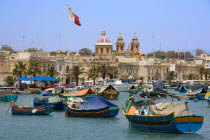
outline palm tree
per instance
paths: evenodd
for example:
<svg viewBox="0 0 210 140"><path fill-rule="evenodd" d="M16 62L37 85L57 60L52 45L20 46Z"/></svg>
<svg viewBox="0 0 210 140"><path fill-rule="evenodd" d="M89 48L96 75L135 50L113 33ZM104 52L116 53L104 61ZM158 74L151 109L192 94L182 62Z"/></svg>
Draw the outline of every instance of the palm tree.
<svg viewBox="0 0 210 140"><path fill-rule="evenodd" d="M59 72L57 72L57 70L54 65L50 65L48 66L47 75L48 75L52 77L54 77L54 76L59 74Z"/></svg>
<svg viewBox="0 0 210 140"><path fill-rule="evenodd" d="M169 71L166 76L166 79L170 81L176 78L174 77L177 77L177 73L176 73L173 71Z"/></svg>
<svg viewBox="0 0 210 140"><path fill-rule="evenodd" d="M71 68L73 69L69 69L71 70L66 74L69 75L73 75L74 76L76 81L76 85L78 86L79 76L80 75L83 73L85 73L84 70L84 68L82 68L78 65L75 65Z"/></svg>
<svg viewBox="0 0 210 140"><path fill-rule="evenodd" d="M203 80L203 76L205 69L204 71L204 66L198 66L197 68L200 75L201 80Z"/></svg>
<svg viewBox="0 0 210 140"><path fill-rule="evenodd" d="M100 74L101 74L103 79L105 79L108 72L109 66L107 66L104 64L100 66L99 67Z"/></svg>
<svg viewBox="0 0 210 140"><path fill-rule="evenodd" d="M117 74L118 76L118 71L113 67L109 67L108 70L107 74L109 75L110 79L116 78L115 77Z"/></svg>
<svg viewBox="0 0 210 140"><path fill-rule="evenodd" d="M54 65L50 65L49 64L48 69L46 74L49 76L54 77L54 76L59 74L59 72L57 72L57 70ZM51 80L50 84L52 85L53 83ZM56 81L55 80L55 82L56 82Z"/></svg>
<svg viewBox="0 0 210 140"><path fill-rule="evenodd" d="M89 78L93 78L94 86L95 84L96 77L97 79L99 76L99 68L95 67L93 67L93 68L89 70L88 75Z"/></svg>
<svg viewBox="0 0 210 140"><path fill-rule="evenodd" d="M4 78L4 81L8 84L10 85L8 86L13 86L15 82L15 77L11 76L6 76L8 77Z"/></svg>
<svg viewBox="0 0 210 140"><path fill-rule="evenodd" d="M21 61L17 61L19 62L15 64L15 68L13 70L13 75L17 77L16 78L22 77L24 73L25 76L27 74L26 69L26 64L25 64ZM20 88L21 86L21 80L20 82Z"/></svg>
<svg viewBox="0 0 210 140"><path fill-rule="evenodd" d="M190 73L185 76L188 80L192 80L196 79L196 75L192 73Z"/></svg>
<svg viewBox="0 0 210 140"><path fill-rule="evenodd" d="M34 78L37 74L41 74L41 70L39 64L36 62L30 62L28 69L28 73L29 75L33 75Z"/></svg>
<svg viewBox="0 0 210 140"><path fill-rule="evenodd" d="M210 69L204 69L204 72L203 73L205 77L205 81L206 79L207 81L209 76L207 75L210 75Z"/></svg>

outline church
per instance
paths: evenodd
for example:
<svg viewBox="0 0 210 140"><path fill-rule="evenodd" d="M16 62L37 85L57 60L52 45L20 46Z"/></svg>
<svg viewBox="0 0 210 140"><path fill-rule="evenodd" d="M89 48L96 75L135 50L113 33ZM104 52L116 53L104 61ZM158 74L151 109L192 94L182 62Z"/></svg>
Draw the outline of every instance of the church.
<svg viewBox="0 0 210 140"><path fill-rule="evenodd" d="M116 52L114 52L113 47L113 45L106 35L106 31L104 29L101 33L101 36L97 42L96 41L95 48L95 56L109 57L114 55L117 56L126 56L135 57L139 57L141 56L140 49L140 42L139 42L136 34L135 32L131 42L128 46L128 48L129 49L125 50L125 43L123 39L122 34L120 33L117 39L116 46Z"/></svg>

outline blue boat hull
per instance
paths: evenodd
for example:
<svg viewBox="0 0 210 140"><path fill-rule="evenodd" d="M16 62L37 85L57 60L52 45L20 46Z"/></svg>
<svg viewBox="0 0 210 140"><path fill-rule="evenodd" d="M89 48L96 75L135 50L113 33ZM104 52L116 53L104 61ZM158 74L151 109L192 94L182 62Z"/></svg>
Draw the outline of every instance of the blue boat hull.
<svg viewBox="0 0 210 140"><path fill-rule="evenodd" d="M45 92L47 93L42 94L42 96L50 96L54 95L50 92Z"/></svg>
<svg viewBox="0 0 210 140"><path fill-rule="evenodd" d="M196 98L199 100L207 100L205 98L205 94L207 93L199 93L193 96L189 96L187 97L191 100L194 100Z"/></svg>
<svg viewBox="0 0 210 140"><path fill-rule="evenodd" d="M180 89L179 92L183 92L181 93L186 92L188 91L184 89Z"/></svg>
<svg viewBox="0 0 210 140"><path fill-rule="evenodd" d="M202 127L203 121L204 118L201 116L188 116L176 117L172 117L175 115L171 114L167 116L154 116L156 117L150 116L142 116L130 115L126 115L126 117L129 121L130 123L130 127L136 129L146 131L166 132L175 133L194 133L200 129Z"/></svg>
<svg viewBox="0 0 210 140"><path fill-rule="evenodd" d="M7 101L5 102L16 101L18 99L18 95L2 95L4 96L0 96L0 101Z"/></svg>
<svg viewBox="0 0 210 140"><path fill-rule="evenodd" d="M64 102L62 101L56 104L53 104L45 102L38 102L35 97L33 102L35 107L36 106L47 105L53 105L53 109L56 110L65 110L66 108L66 106Z"/></svg>
<svg viewBox="0 0 210 140"><path fill-rule="evenodd" d="M68 108L66 112L66 116L73 117L87 117L102 118L108 118L106 117L112 118L117 116L119 112L120 108L118 107L114 107L116 108L104 108L100 109L86 110L72 109Z"/></svg>

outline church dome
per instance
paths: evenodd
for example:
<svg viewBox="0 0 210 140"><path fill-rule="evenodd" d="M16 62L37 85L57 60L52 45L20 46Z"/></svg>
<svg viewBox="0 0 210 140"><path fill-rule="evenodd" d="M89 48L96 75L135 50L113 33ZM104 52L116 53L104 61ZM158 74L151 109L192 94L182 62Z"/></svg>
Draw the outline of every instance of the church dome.
<svg viewBox="0 0 210 140"><path fill-rule="evenodd" d="M111 41L106 37L106 31L105 30L101 32L101 36L99 40L97 41L96 45L112 45Z"/></svg>

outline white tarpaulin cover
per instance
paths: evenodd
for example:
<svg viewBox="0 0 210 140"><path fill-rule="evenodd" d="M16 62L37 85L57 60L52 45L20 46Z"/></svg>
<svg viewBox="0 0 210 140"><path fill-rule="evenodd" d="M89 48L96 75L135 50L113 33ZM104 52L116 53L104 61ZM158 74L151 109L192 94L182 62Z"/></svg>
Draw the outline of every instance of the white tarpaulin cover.
<svg viewBox="0 0 210 140"><path fill-rule="evenodd" d="M49 99L48 103L56 103L61 102L61 99L58 95L50 98Z"/></svg>
<svg viewBox="0 0 210 140"><path fill-rule="evenodd" d="M171 113L174 112L176 117L181 116L186 116L191 115L191 114L188 108L187 107L185 102L163 102L153 105L150 106L149 114L152 115L166 115Z"/></svg>

